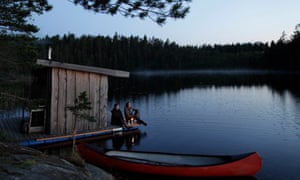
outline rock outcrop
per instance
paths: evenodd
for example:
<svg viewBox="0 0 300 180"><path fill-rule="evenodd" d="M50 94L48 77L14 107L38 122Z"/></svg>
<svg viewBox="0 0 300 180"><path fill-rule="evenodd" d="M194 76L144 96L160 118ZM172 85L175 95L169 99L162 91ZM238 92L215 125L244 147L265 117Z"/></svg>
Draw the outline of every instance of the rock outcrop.
<svg viewBox="0 0 300 180"><path fill-rule="evenodd" d="M115 178L111 175L99 168L89 164L85 163L81 166L75 165L64 159L60 158L56 156L49 156L44 154L37 150L25 147L21 147L17 145L13 144L8 144L0 142L0 179L6 180L13 179L38 179L47 180L58 179L71 180L80 179L84 180L86 179L90 180L92 179L111 180Z"/></svg>

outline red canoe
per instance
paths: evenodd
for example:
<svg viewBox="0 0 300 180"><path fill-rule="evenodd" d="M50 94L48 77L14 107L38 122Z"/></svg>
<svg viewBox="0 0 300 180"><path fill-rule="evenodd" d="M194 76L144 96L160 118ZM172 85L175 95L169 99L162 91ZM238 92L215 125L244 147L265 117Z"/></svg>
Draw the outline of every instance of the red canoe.
<svg viewBox="0 0 300 180"><path fill-rule="evenodd" d="M197 177L220 176L253 176L258 173L262 166L262 159L256 152L231 156L222 156L200 155L182 154L166 153L148 152L126 151L111 150L103 152L95 147L83 143L78 145L78 151L82 158L93 164L104 168L113 169L117 169L132 172L156 175L176 176L187 177Z"/></svg>

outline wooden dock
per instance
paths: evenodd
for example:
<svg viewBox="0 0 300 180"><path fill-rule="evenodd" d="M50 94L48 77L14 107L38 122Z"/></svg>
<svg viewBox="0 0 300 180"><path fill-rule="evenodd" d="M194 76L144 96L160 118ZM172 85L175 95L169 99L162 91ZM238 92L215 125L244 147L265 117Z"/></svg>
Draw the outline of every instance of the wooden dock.
<svg viewBox="0 0 300 180"><path fill-rule="evenodd" d="M57 146L61 146L71 144L72 138L73 140L73 135L51 135L44 133L21 133L20 128L22 122L22 118L11 118L9 119L0 119L0 129L7 137L9 141L19 144L23 146L29 146L34 147L43 146L43 148ZM138 129L138 125L135 125L129 128L113 127L109 127L105 129L100 129L95 131L85 132L80 132L75 135L76 139L78 139L78 142L92 140L109 138L114 136L114 134L121 132L125 134L137 133Z"/></svg>
<svg viewBox="0 0 300 180"><path fill-rule="evenodd" d="M108 92L108 77L129 78L130 74L129 72L119 70L73 64L59 62L47 60L38 59L37 64L42 66L36 73L34 84L39 91L34 96L29 98L36 99L44 99L47 103L42 106L35 109L27 107L30 113L25 116L30 117L28 134L21 132L22 118L24 115L24 108L21 115L11 114L12 117L6 117L7 115L3 118L0 111L0 131L3 132L9 141L21 144L23 146L38 146L41 144L51 144L61 142L71 141L74 136L72 135L74 122L73 121L74 115L66 108L75 102L80 93L86 92L92 107L89 112L89 115L95 117L96 121L80 121L76 123L77 134L75 136L76 139L81 140L88 138L93 138L103 136L109 137L117 132L122 133L129 132L138 128L134 124L128 128L112 127L107 124L108 114L107 116ZM47 133L43 133L44 129L47 129Z"/></svg>
<svg viewBox="0 0 300 180"><path fill-rule="evenodd" d="M1 118L0 121L0 131L2 131L7 137L9 141L14 142L18 142L26 140L42 138L50 137L51 136L44 133L30 133L32 134L21 133L20 126L21 128L22 118Z"/></svg>

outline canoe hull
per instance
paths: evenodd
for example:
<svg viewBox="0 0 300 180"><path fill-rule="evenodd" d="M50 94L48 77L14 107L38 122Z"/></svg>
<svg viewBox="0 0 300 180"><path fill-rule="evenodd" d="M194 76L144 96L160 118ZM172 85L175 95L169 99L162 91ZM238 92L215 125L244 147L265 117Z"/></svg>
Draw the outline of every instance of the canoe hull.
<svg viewBox="0 0 300 180"><path fill-rule="evenodd" d="M205 165L167 165L137 162L133 162L128 160L120 159L105 155L104 153L98 152L90 146L85 144L79 144L78 149L79 153L86 161L101 167L111 169L117 169L131 172L147 174L158 175L170 176L191 177L205 177L228 176L253 176L258 173L262 166L262 160L258 153L250 153L246 155L239 155L244 158L239 158L235 160L225 163L205 166Z"/></svg>

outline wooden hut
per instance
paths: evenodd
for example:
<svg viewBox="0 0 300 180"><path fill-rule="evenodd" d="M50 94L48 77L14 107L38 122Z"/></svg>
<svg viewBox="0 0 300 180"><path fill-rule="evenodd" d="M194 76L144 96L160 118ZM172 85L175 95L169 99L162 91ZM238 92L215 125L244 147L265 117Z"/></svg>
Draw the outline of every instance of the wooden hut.
<svg viewBox="0 0 300 180"><path fill-rule="evenodd" d="M92 110L88 113L96 118L96 122L91 122L87 120L81 120L77 121L77 127L78 131L91 131L101 129L105 129L107 125L108 83L108 77L110 76L114 77L129 78L129 72L117 70L87 66L64 63L53 61L38 59L37 64L47 67L48 71L47 85L48 91L48 97L46 125L50 134L59 135L68 134L72 133L74 120L73 114L65 107L68 106L73 105L75 100L81 92L86 92L91 103Z"/></svg>

